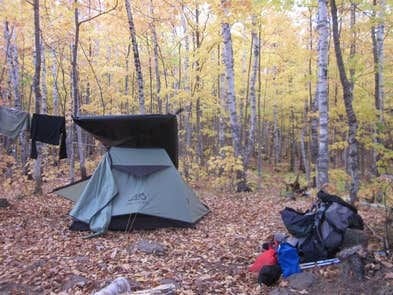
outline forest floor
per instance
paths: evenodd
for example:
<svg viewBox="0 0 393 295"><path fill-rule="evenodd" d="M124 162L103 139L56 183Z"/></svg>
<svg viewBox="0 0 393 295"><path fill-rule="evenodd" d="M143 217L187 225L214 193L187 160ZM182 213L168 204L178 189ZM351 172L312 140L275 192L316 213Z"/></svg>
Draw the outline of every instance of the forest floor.
<svg viewBox="0 0 393 295"><path fill-rule="evenodd" d="M2 192L0 197L7 198L11 205L7 208L0 208L0 294L88 294L105 286L116 278L122 276L128 278L137 287L144 289L151 288L163 283L176 281L178 285L178 294L269 294L274 287L259 286L255 275L248 272L248 268L259 253L260 246L268 236L276 232L285 231L279 212L286 206L299 209L309 208L313 198L302 197L295 200L289 200L280 196L278 184L283 182L278 177L269 185L264 185L259 192L235 194L220 192L204 188L202 184L193 188L202 200L212 211L197 224L196 229L163 229L151 231L136 231L131 233L117 232L109 232L100 238L84 239L86 232L73 232L68 229L71 222L68 212L73 207L71 202L53 194L18 196ZM317 274L320 279L307 290L291 290L287 288L276 294L393 294L393 263L386 258L382 257L375 261L373 276L368 275L364 281L358 283L354 278L342 276L335 266L309 270ZM359 211L361 215L370 228L377 233L383 229L383 210L360 205ZM164 255L151 255L129 250L131 246L142 239L157 242L167 247ZM371 254L383 247L367 228L370 238L368 249ZM287 287L288 282L282 279L277 286ZM49 192L54 187L47 184L44 190Z"/></svg>

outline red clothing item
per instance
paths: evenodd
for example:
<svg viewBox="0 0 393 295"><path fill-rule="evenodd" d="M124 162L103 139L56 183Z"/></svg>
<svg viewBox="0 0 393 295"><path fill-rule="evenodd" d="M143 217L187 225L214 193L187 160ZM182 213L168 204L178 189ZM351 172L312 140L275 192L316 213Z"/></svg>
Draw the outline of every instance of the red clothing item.
<svg viewBox="0 0 393 295"><path fill-rule="evenodd" d="M263 252L257 257L255 262L249 267L249 271L252 272L259 272L262 267L266 265L273 265L277 264L277 261L276 252L274 249L270 249Z"/></svg>

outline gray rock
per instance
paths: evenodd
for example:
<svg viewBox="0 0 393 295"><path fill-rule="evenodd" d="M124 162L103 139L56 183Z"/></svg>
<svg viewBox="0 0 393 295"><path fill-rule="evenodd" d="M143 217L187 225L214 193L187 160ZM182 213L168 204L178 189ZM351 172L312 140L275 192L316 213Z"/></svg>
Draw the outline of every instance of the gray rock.
<svg viewBox="0 0 393 295"><path fill-rule="evenodd" d="M368 237L366 233L362 230L352 229L349 228L345 231L343 243L341 247L342 249L347 248L349 248L357 245L361 245L366 248L367 248L368 242Z"/></svg>
<svg viewBox="0 0 393 295"><path fill-rule="evenodd" d="M0 208L6 208L10 206L10 204L8 200L4 198L0 198Z"/></svg>
<svg viewBox="0 0 393 295"><path fill-rule="evenodd" d="M75 275L68 275L66 279L62 286L62 291L66 291L73 288L77 286L82 286L86 285L89 281L90 280L81 276Z"/></svg>
<svg viewBox="0 0 393 295"><path fill-rule="evenodd" d="M357 246L343 248L340 252L338 252L336 256L342 260L347 258L355 254L363 249L364 248L360 245L355 245Z"/></svg>
<svg viewBox="0 0 393 295"><path fill-rule="evenodd" d="M132 252L136 251L140 251L148 254L163 255L165 254L166 250L165 246L156 242L152 241L143 240L139 241L130 247L130 249Z"/></svg>
<svg viewBox="0 0 393 295"><path fill-rule="evenodd" d="M341 272L341 276L344 277L352 277L358 280L358 281L362 281L364 280L365 270L365 266L364 259L356 252L350 255L349 255L344 258L340 258L341 260L340 266ZM356 250L357 247L362 247L359 245L354 247L350 248L344 250L339 253L342 257L342 252L346 250L350 250L352 249Z"/></svg>
<svg viewBox="0 0 393 295"><path fill-rule="evenodd" d="M180 286L179 282L174 279L162 279L160 282L161 285L171 284L175 285L176 289L179 289L180 287Z"/></svg>
<svg viewBox="0 0 393 295"><path fill-rule="evenodd" d="M317 282L318 277L314 274L310 272L303 272L301 273L297 273L292 275L287 278L288 282L290 288L294 289L299 290L307 289Z"/></svg>
<svg viewBox="0 0 393 295"><path fill-rule="evenodd" d="M277 287L279 288L275 288L268 294L271 295L290 295L294 293L289 290L285 288Z"/></svg>

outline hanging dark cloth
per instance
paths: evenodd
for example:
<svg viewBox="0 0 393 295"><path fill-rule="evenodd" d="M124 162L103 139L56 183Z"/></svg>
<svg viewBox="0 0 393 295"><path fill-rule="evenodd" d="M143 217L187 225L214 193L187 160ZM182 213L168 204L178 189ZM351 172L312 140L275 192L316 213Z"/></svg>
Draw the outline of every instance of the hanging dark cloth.
<svg viewBox="0 0 393 295"><path fill-rule="evenodd" d="M59 156L60 159L67 158L66 145L66 136L65 121L65 117L59 116L53 116L42 114L33 114L31 125L31 136L32 142L31 149L31 153L30 157L36 160L37 156L36 140L45 143L54 145L58 145L60 138L61 133L61 138Z"/></svg>

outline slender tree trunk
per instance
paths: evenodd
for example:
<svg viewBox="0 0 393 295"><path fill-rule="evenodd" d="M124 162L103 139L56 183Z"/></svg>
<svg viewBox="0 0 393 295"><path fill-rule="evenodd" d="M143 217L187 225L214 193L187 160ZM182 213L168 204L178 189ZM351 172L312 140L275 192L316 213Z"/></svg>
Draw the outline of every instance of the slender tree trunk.
<svg viewBox="0 0 393 295"><path fill-rule="evenodd" d="M6 20L4 35L5 33L6 46L9 50L6 50L6 56L8 68L8 74L12 87L12 91L14 98L14 105L17 110L23 110L22 101L22 97L19 89L20 87L20 77L19 73L20 71L19 66L18 51L18 47L17 47L14 33L9 31L9 25ZM21 161L23 169L23 174L27 173L26 165L28 155L27 154L28 145L26 133L27 129L26 131L20 133L19 137L21 148Z"/></svg>
<svg viewBox="0 0 393 295"><path fill-rule="evenodd" d="M378 18L377 27L373 26L371 30L371 34L373 47L373 51L374 67L375 71L374 78L375 87L374 89L375 107L377 111L377 121L376 126L374 129L374 145L378 145L382 144L381 135L381 130L384 125L384 120L383 116L384 110L384 80L383 76L384 62L384 22L385 0L379 0L378 14L375 13L375 9L377 5L377 0L373 0L374 9L373 14L373 18ZM372 150L372 172L375 176L379 176L377 165L380 157L375 147Z"/></svg>
<svg viewBox="0 0 393 295"><path fill-rule="evenodd" d="M351 82L348 80L343 60L339 36L337 16L337 9L335 0L331 0L331 8L333 35L336 56L340 77L341 83L343 87L343 96L347 117L349 130L348 133L348 167L352 180L350 188L350 200L353 204L357 199L357 193L359 189L359 181L360 183L359 174L358 151L358 142L356 137L358 126L357 118L352 106L353 96L353 91Z"/></svg>
<svg viewBox="0 0 393 295"><path fill-rule="evenodd" d="M242 155L241 149L240 134L239 122L236 107L236 100L234 80L234 65L233 50L231 34L230 27L229 23L225 22L221 23L223 42L224 42L223 53L223 64L225 65L225 69L227 84L227 103L229 112L230 122L234 152L235 157L238 158ZM246 183L246 175L244 169L237 172L237 192L242 191L249 190ZM227 7L226 9L227 0L221 0L225 15L227 15Z"/></svg>
<svg viewBox="0 0 393 295"><path fill-rule="evenodd" d="M52 68L51 66L53 80L52 91L53 110L53 114L56 115L58 115L59 111L59 96L57 82L58 79L57 64L56 52L55 49L51 49L52 57L53 57Z"/></svg>
<svg viewBox="0 0 393 295"><path fill-rule="evenodd" d="M39 0L34 0L34 24L35 56L35 69L33 81L33 85L35 97L35 113L39 114L41 109L41 101L42 99L40 86L41 66L41 48L40 39L41 41L40 32L40 21ZM39 143L37 143L37 153L38 155L34 165L34 171L33 173L35 181L35 185L34 194L42 194L42 187L41 164L41 147Z"/></svg>
<svg viewBox="0 0 393 295"><path fill-rule="evenodd" d="M202 125L201 120L202 114L200 94L201 82L200 73L201 69L200 62L198 57L195 62L196 77L195 86L195 92L197 96L195 108L196 110L196 129L197 141L196 150L199 160L199 164L203 167L205 164L204 155L203 150L204 152L204 146L202 132ZM194 47L196 51L195 54L199 49L201 44L200 37L199 19L200 11L197 3L195 11L195 45Z"/></svg>
<svg viewBox="0 0 393 295"><path fill-rule="evenodd" d="M223 55L223 62L225 66L226 71L227 89L227 94L226 94L229 113L233 145L235 156L238 157L241 155L240 148L240 131L236 107L236 100L234 82L234 77L233 54L232 41L231 37L230 26L228 23L222 23L222 33L224 42ZM223 5L226 1L222 0Z"/></svg>
<svg viewBox="0 0 393 295"><path fill-rule="evenodd" d="M256 99L256 92L255 88L258 71L260 47L259 37L254 27L252 34L252 54L254 58L252 65L252 70L249 85L249 95L250 101L249 99L250 109L250 127L249 136L247 144L246 152L244 156L244 164L245 170L248 166L251 155L254 150L255 139L257 118ZM255 21L253 21L253 25L256 26Z"/></svg>
<svg viewBox="0 0 393 295"><path fill-rule="evenodd" d="M318 21L319 38L318 51L318 78L316 96L316 100L318 101L319 117L319 144L317 166L316 168L317 172L317 188L320 189L329 182L328 172L329 170L329 152L328 147L329 143L328 132L328 74L329 31L328 12L328 4L327 0L319 0Z"/></svg>
<svg viewBox="0 0 393 295"><path fill-rule="evenodd" d="M146 43L148 58L148 64L149 82L149 89L150 101L149 112L152 113L153 113L153 107L154 103L153 98L153 84L152 61L150 47L149 40L149 36L147 36L146 39Z"/></svg>
<svg viewBox="0 0 393 295"><path fill-rule="evenodd" d="M290 128L288 141L290 154L290 159L289 172L295 172L296 153L296 149L295 130L295 117L294 112L292 107L291 110L290 117L291 119Z"/></svg>
<svg viewBox="0 0 393 295"><path fill-rule="evenodd" d="M313 70L312 66L313 46L313 8L309 6L309 44L308 48L310 52L308 60L308 73L309 77L308 86L308 102L305 108L307 114L309 109L313 115L311 118L309 127L310 133L306 129L302 133L307 139L308 137L306 148L307 146L307 152L306 157L308 158L303 160L304 166L307 162L310 167L305 168L306 171L311 171L310 162L315 164L317 156L317 143L318 137L317 133L318 123L315 113L317 112L317 108L316 101L313 97L312 90L312 78ZM312 186L311 179L308 179L308 186ZM312 134L310 139L308 134Z"/></svg>
<svg viewBox="0 0 393 295"><path fill-rule="evenodd" d="M261 187L260 186L262 182L261 176L262 178L262 156L264 144L263 143L263 139L264 139L262 135L263 129L263 121L261 118L261 93L262 89L261 74L261 22L259 22L258 29L258 40L259 44L258 46L259 50L258 69L258 89L257 94L258 92L257 101L257 155L257 168L259 179L260 177L258 186Z"/></svg>
<svg viewBox="0 0 393 295"><path fill-rule="evenodd" d="M310 79L308 84L308 88L310 105L311 114L312 114L310 122L311 133L310 150L311 159L311 163L316 165L316 163L318 156L318 119L317 115L318 109L318 101L316 96L313 100L312 89L312 83L311 79L312 71L312 59L313 41L312 12L312 8L310 8L309 13L309 44L310 56L308 62L308 72Z"/></svg>
<svg viewBox="0 0 393 295"><path fill-rule="evenodd" d="M72 82L73 104L73 116L79 116L80 100L79 96L78 75L78 71L77 67L78 63L77 59L78 57L79 33L80 28L79 15L78 4L78 0L74 0L75 6L74 12L75 26L75 36L72 53ZM77 140L79 160L80 164L81 178L86 180L87 174L85 164L85 157L82 136L82 131L80 127L73 124L77 135Z"/></svg>
<svg viewBox="0 0 393 295"><path fill-rule="evenodd" d="M41 74L41 78L42 96L42 100L41 109L42 113L47 114L48 112L48 93L47 89L46 70L46 66L45 51L45 47L43 43L43 40L41 40L41 60L42 64L41 69L42 67Z"/></svg>
<svg viewBox="0 0 393 295"><path fill-rule="evenodd" d="M308 104L306 99L305 101L304 111L303 118L303 127L301 131L300 140L301 154L305 171L307 183L307 187L311 187L311 177L309 161L308 155L306 149L305 140L307 129L307 116Z"/></svg>
<svg viewBox="0 0 393 295"><path fill-rule="evenodd" d="M225 87L224 83L225 75L223 74L219 74L218 77L217 81L217 85L218 91L217 90L218 98L219 117L218 120L218 150L221 151L221 148L225 146L225 126L224 119L225 107L223 101L224 103L225 95ZM217 47L217 55L218 53L217 60L218 65L220 68L221 62L220 64L221 54L221 48L219 44ZM222 158L223 154L221 154Z"/></svg>
<svg viewBox="0 0 393 295"><path fill-rule="evenodd" d="M138 84L139 111L141 115L145 113L145 107L144 88L143 79L140 60L137 41L136 37L136 33L131 9L130 0L125 0L125 5L127 13L130 33L131 37L133 50L134 60Z"/></svg>
<svg viewBox="0 0 393 295"><path fill-rule="evenodd" d="M161 84L159 68L159 59L157 35L155 25L155 17L153 7L153 0L151 0L150 3L150 11L152 19L152 21L150 25L151 27L153 45L154 59L154 66L156 85L156 97L158 109L158 113L162 113L162 101L160 95L161 88Z"/></svg>
<svg viewBox="0 0 393 295"><path fill-rule="evenodd" d="M129 57L131 49L131 42L130 42L127 47L127 51L126 55L125 64L126 69L125 80L124 93L127 98L126 103L126 111L127 115L130 111L129 106L128 95L129 97Z"/></svg>
<svg viewBox="0 0 393 295"><path fill-rule="evenodd" d="M247 139L245 139L245 129L247 125L247 121L248 103L247 103L249 88L250 73L252 53L252 46L253 39L251 39L250 52L250 58L247 64L247 52L246 48L243 48L242 61L242 79L246 81L245 85L240 88L240 95L238 96L239 114L240 141L241 146L246 143Z"/></svg>
<svg viewBox="0 0 393 295"><path fill-rule="evenodd" d="M190 177L189 176L189 171L190 165L189 161L186 161L190 159L189 152L191 147L192 129L192 101L187 101L185 106L184 127L184 156L185 154L187 160L184 162L184 173L186 178ZM190 48L190 44L189 37L186 20L184 7L182 7L183 11L181 18L181 23L183 30L184 36L184 42L185 54L184 59L183 82L185 92L188 93L189 97L191 96L191 92L189 72L190 64L189 60ZM179 83L182 83L180 80Z"/></svg>
<svg viewBox="0 0 393 295"><path fill-rule="evenodd" d="M273 123L273 143L274 163L275 168L281 160L281 141L280 128L278 125L278 120L277 109L277 105L273 106L273 118L274 122Z"/></svg>

